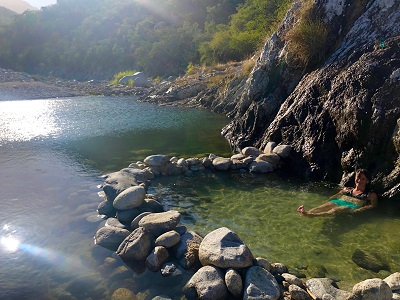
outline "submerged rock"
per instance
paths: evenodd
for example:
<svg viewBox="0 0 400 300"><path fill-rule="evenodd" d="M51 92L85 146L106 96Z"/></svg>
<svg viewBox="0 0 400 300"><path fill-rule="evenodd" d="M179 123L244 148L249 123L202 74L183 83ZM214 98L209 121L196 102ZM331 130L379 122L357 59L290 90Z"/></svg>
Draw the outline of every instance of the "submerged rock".
<svg viewBox="0 0 400 300"><path fill-rule="evenodd" d="M253 266L248 269L246 273L244 285L244 294L243 299L254 299L262 300L260 299L272 300L276 300L280 298L280 289L278 283L273 275L263 268L258 266Z"/></svg>
<svg viewBox="0 0 400 300"><path fill-rule="evenodd" d="M98 230L95 235L95 243L98 245L113 251L116 251L121 243L130 235L130 232L126 229L108 226L107 227L103 227Z"/></svg>

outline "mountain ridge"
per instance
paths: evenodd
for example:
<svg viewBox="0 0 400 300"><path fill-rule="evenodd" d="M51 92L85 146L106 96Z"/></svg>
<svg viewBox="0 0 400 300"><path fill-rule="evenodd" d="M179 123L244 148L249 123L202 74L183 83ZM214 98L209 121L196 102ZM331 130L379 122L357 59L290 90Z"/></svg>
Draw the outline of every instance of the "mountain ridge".
<svg viewBox="0 0 400 300"><path fill-rule="evenodd" d="M39 9L31 5L25 1L21 0L0 0L0 6L15 12L19 14L21 14L26 11L29 10L37 10Z"/></svg>

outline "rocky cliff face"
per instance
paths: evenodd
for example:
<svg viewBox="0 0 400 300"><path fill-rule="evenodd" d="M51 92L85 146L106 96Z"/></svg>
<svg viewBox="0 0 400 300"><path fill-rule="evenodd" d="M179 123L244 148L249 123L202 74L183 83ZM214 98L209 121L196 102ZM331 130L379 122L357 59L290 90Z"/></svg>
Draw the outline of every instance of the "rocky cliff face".
<svg viewBox="0 0 400 300"><path fill-rule="evenodd" d="M400 1L394 0L359 1L319 0L314 2L315 11L318 11L329 32L330 47L326 53L326 59L314 66L300 68L287 62L287 31L298 23L298 12L302 5L302 1L295 1L278 31L268 40L247 81L234 81L228 88L210 95L203 94L198 97L199 101L226 113L232 117L232 122L222 131L236 150L251 145L262 147L270 140L278 143L291 144L295 150L293 158L294 170L302 174L337 181L344 174L353 171L355 167L366 167L373 173L378 191L389 197L400 197L400 48Z"/></svg>

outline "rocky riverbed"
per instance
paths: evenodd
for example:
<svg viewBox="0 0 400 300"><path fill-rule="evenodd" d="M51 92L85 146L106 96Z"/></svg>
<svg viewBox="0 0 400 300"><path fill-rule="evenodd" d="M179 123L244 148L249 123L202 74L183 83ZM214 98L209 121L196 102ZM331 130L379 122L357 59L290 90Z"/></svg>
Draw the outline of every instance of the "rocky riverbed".
<svg viewBox="0 0 400 300"><path fill-rule="evenodd" d="M14 100L35 99L54 98L96 95L113 96L136 95L142 95L147 92L148 88L135 87L131 87L124 85L111 85L105 81L96 81L94 80L83 82L72 80L64 80L52 77L43 77L31 75L23 72L16 72L12 70L0 68L0 100Z"/></svg>
<svg viewBox="0 0 400 300"><path fill-rule="evenodd" d="M207 157L183 159L164 155L153 155L124 169L106 176L103 186L104 200L98 205L98 212L107 219L105 226L100 228L95 235L96 244L115 252L136 272L140 273L147 269L153 272L160 272L165 279L175 277L177 281L186 280L181 293L187 299L295 299L337 299L341 300L370 299L378 299L383 300L400 299L400 273L396 272L383 279L375 278L365 280L355 285L351 291L341 290L331 278L314 278L304 281L283 263L273 263L262 257L254 257L250 249L235 232L225 227L217 228L203 237L193 231L187 231L186 227L180 223L181 213L173 210L165 212L159 198L147 193L147 187L156 176L184 175L189 177L194 172L208 170L212 172L225 171L234 171L260 173L269 173L280 167L290 156L291 147L287 145L276 145L270 142L263 151L253 147L246 147L230 158L218 157L211 154ZM378 259L360 250L355 259L365 267L374 266L380 268ZM160 295L152 299L171 299Z"/></svg>

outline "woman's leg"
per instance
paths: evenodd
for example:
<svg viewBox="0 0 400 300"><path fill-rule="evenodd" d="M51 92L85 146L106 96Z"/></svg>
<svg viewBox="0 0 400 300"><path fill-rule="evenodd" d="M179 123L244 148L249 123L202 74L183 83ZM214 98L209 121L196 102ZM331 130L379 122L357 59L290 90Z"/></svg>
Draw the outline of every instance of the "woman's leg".
<svg viewBox="0 0 400 300"><path fill-rule="evenodd" d="M331 215L340 212L348 211L349 209L348 207L340 206L339 206L332 202L329 202L325 203L320 206L313 208L308 211L304 210L304 206L303 205L298 208L298 212L310 217L314 216Z"/></svg>

